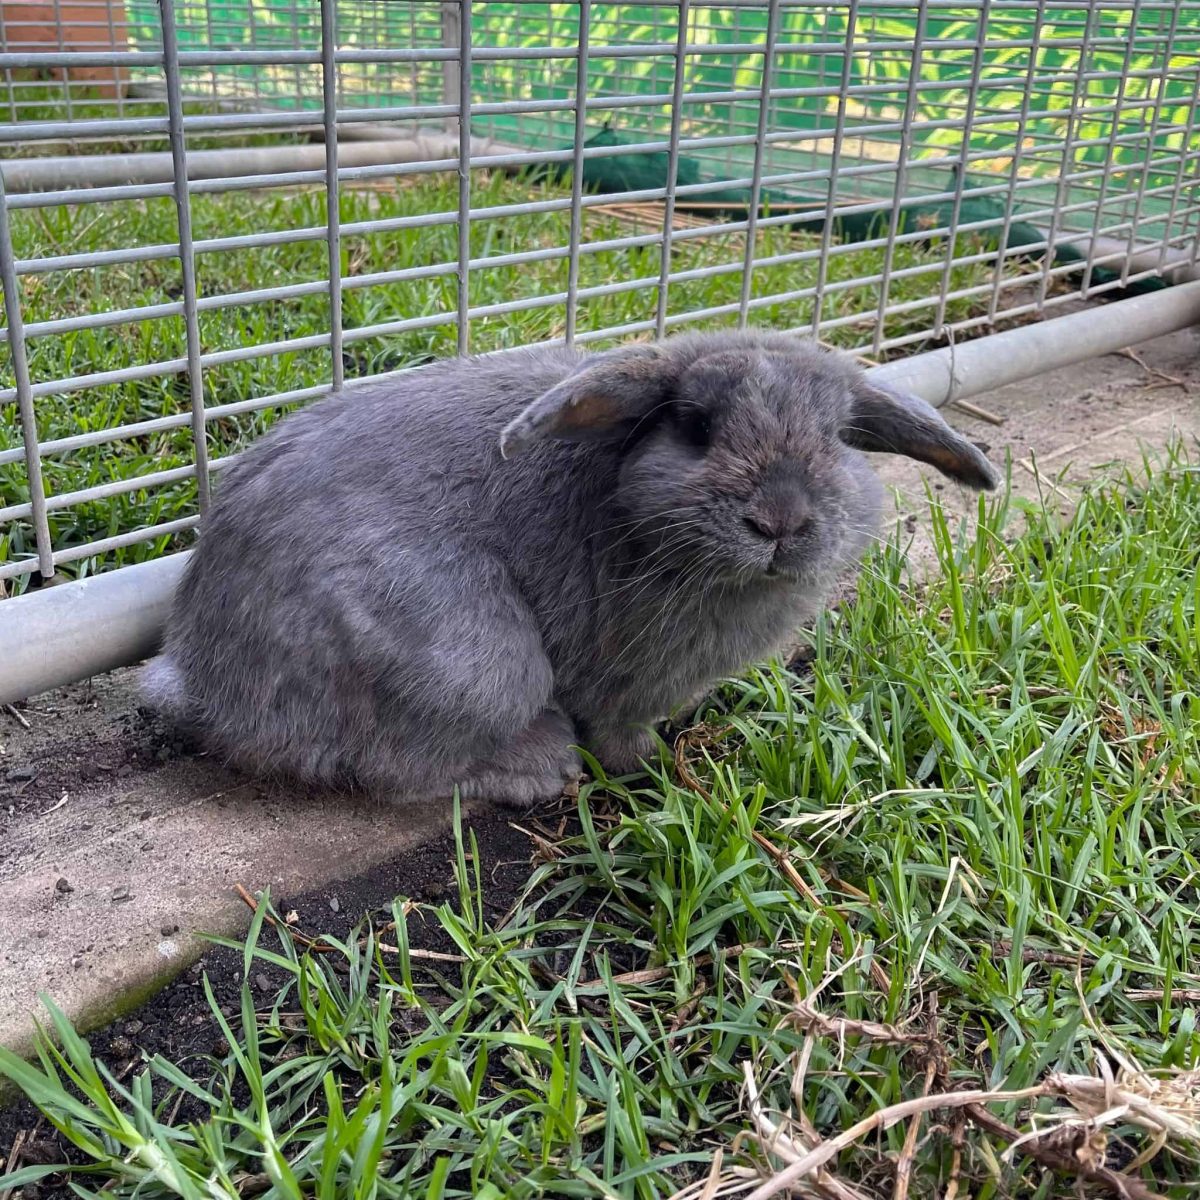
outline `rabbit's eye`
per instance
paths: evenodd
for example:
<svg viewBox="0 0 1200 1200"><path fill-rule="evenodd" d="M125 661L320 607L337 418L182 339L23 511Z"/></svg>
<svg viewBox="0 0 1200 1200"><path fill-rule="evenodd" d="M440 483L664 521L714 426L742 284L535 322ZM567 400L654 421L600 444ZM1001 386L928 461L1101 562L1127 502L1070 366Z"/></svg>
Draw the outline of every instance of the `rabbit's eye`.
<svg viewBox="0 0 1200 1200"><path fill-rule="evenodd" d="M678 425L681 436L689 444L698 448L705 448L710 444L712 433L712 423L710 415L705 411L698 409L684 409L679 416Z"/></svg>

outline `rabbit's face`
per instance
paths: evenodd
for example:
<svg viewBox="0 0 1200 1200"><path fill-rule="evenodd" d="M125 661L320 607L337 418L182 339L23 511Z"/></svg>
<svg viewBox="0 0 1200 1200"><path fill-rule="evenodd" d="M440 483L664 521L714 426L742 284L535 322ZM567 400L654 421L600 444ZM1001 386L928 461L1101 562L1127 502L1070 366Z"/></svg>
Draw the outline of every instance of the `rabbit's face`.
<svg viewBox="0 0 1200 1200"><path fill-rule="evenodd" d="M857 553L873 532L878 518L881 490L874 476L841 438L851 407L850 379L837 358L809 361L782 354L728 351L701 358L685 369L658 412L650 414L623 462L617 499L641 546L680 568L745 584L763 578L815 583Z"/></svg>
<svg viewBox="0 0 1200 1200"><path fill-rule="evenodd" d="M606 443L619 456L615 502L623 510L613 532L624 546L635 542L639 564L661 562L704 577L748 583L767 579L820 583L857 556L875 530L883 490L859 450L904 454L932 465L947 476L974 488L994 488L997 477L979 449L960 436L922 399L873 382L851 360L802 340L766 332L689 335L593 357L531 404L502 431L501 453L508 458L547 438Z"/></svg>

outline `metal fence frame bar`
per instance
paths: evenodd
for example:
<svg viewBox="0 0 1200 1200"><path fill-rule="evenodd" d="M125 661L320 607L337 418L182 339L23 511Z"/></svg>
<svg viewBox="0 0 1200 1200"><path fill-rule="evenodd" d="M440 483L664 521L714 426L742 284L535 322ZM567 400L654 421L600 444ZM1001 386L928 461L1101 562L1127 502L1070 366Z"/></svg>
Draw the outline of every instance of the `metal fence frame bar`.
<svg viewBox="0 0 1200 1200"><path fill-rule="evenodd" d="M190 154L193 174L188 190L210 192L323 183L323 171L298 169L257 175L219 175L220 162L235 169L243 159L292 157L302 163L310 147L295 146L251 151L200 151ZM348 180L454 169L458 158L415 160L404 157L403 145L420 145L425 135L418 131L412 138L368 140L353 147L354 154L383 158L381 165L346 168L338 176ZM156 192L152 183L140 191L130 187L74 187L60 192L42 191L35 195L17 195L12 207L42 207L57 203L76 204L170 194L166 183ZM37 190L22 182L31 174L34 179L72 169L84 175L91 163L70 158L48 160L10 160L3 166L12 192L15 184L30 192ZM472 167L497 169L549 162L572 161L573 150L497 153L472 156ZM133 155L108 168L107 175L163 174L169 155ZM766 135L766 146L788 146L832 140L835 128L777 131ZM681 151L756 145L754 132L743 134L681 138ZM1065 109L1046 109L1027 112L1027 119L1096 117L1116 114L1115 105L1076 106ZM669 150L670 141L650 140L623 146L586 147L585 157L602 157L625 153ZM903 120L855 125L843 131L846 136L866 139L904 132ZM601 98L589 100L590 109L657 107L670 97L656 96L629 100ZM952 120L909 121L909 134L959 129L959 122ZM758 99L758 92L694 93L684 104L705 100ZM976 128L1012 123L1012 113L1001 112L975 118ZM514 112L572 112L572 105L555 102L551 110L543 100L531 108L523 103ZM1128 102L1121 110L1127 114L1158 108L1153 98ZM1108 145L1109 135L1074 140L1076 150ZM939 159L921 158L909 165L934 166L955 163L956 155L946 155ZM1122 145L1143 139L1143 132L1118 133L1115 144ZM772 89L771 100L787 99L787 89ZM388 147L394 145L397 156L392 163L385 158ZM973 151L971 159L989 158L985 151ZM482 104L471 109L477 115L487 115ZM347 121L345 110L340 110L339 122ZM403 165L403 172L394 172L394 165ZM884 168L876 163L869 168L877 171Z"/></svg>
<svg viewBox="0 0 1200 1200"><path fill-rule="evenodd" d="M200 514L204 515L210 503L204 400L203 369L197 302L198 298L191 224L190 196L187 185L187 155L180 76L177 61L177 41L175 17L175 0L159 0L161 16L168 112L168 121L174 179L173 188L178 230L178 254L182 278L182 300L185 325L186 361L192 418L194 469Z"/></svg>
<svg viewBox="0 0 1200 1200"><path fill-rule="evenodd" d="M81 255L58 255L35 259L18 259L15 265L18 275L174 257L178 252L176 242ZM196 253L211 253L236 249L246 249L324 238L323 225L296 230L197 240ZM366 235L455 222L456 213L435 213L415 217L389 218L342 224L343 235ZM472 209L471 220L476 222L538 212L545 213L569 209L570 201L565 199ZM1200 148L1183 154L1172 153L1152 161L1151 166L1175 170L1172 184L1146 190L1146 195L1161 195L1170 192L1177 201L1188 164L1200 160ZM583 206L663 198L665 190L657 189L582 198ZM890 208L889 200L837 205L833 215L856 215ZM825 169L767 178L765 184L826 180ZM1106 168L1102 166L1069 173L1067 183L1076 184L1099 179ZM844 175L853 179L883 173L878 165L845 169ZM1004 183L972 190L977 197L999 195L1009 189ZM1053 205L1028 210L1023 216L1036 221L1053 212ZM679 193L698 197L720 184L685 187ZM760 229L790 222L791 216L759 218ZM1045 182L1036 179L1020 182L1015 191L1045 189ZM926 203L952 199L955 192L931 193L921 198ZM1063 207L1064 212L1080 211L1092 207L1090 201ZM711 234L729 231L727 226L712 226ZM846 249L833 246L831 254ZM19 206L10 199L10 210Z"/></svg>
<svg viewBox="0 0 1200 1200"><path fill-rule="evenodd" d="M105 67L162 68L165 56L151 51L0 51L0 69ZM321 50L239 50L180 50L178 57L180 68L265 65L321 65ZM456 61L457 35L446 47L339 49L334 60L340 65ZM477 47L476 61L575 59L576 50L564 47L483 47ZM678 42L673 41L604 44L593 47L596 58L674 56ZM761 53L760 42L687 42L683 51L687 57ZM839 41L809 39L778 43L779 54L836 54L843 48ZM903 44L895 40L866 38L859 46L866 53L898 49ZM974 50L975 39L947 38L937 43L944 50ZM930 13L940 8L962 9L961 0L925 0L920 6ZM1124 48L1127 40L1121 35L1093 38L1092 47ZM1141 11L1174 11L1176 0L1145 1ZM996 49L1027 49L1028 41L1008 38L989 43ZM1070 50L1082 49L1083 37L1055 38L1055 46ZM1105 10L1134 9L1135 1L1102 0ZM1023 5L1003 0L1005 9L1039 10L1039 0L1027 0ZM1142 45L1167 44L1167 35L1146 35ZM737 7L698 0L691 0L690 8ZM767 0L753 0L742 6L762 10ZM780 0L781 9L806 7L791 0ZM1077 12L1082 6L1078 0L1070 0L1062 6ZM914 4L906 1L895 6L911 14ZM661 7L677 9L679 0L665 0ZM883 7L878 0L869 0L872 10ZM1047 0L1046 12L1058 7L1053 0ZM460 0L452 0L447 7L456 9ZM447 105L453 106L457 100L447 99Z"/></svg>
<svg viewBox="0 0 1200 1200"><path fill-rule="evenodd" d="M337 35L336 0L320 0L322 84L324 139L326 158L325 183L327 257L329 274L327 283L330 329L331 381L333 391L341 390L344 380L344 366L342 350L343 327L340 224L339 175L339 153L337 123L338 91L338 71L335 59Z"/></svg>
<svg viewBox="0 0 1200 1200"><path fill-rule="evenodd" d="M819 335L829 260L833 243L833 231L837 207L837 181L840 175L841 153L844 142L853 58L858 19L859 0L849 0L846 21L845 42L842 51L842 69L838 94L832 152L827 183L827 193L821 237L821 251L817 269L817 279L813 296L812 335Z"/></svg>
<svg viewBox="0 0 1200 1200"><path fill-rule="evenodd" d="M756 234L761 200L765 153L772 99L771 90L781 13L780 0L769 0L768 21L762 52L762 73L751 189L746 225L742 285L738 318L738 328L746 328L752 289Z"/></svg>
<svg viewBox="0 0 1200 1200"><path fill-rule="evenodd" d="M1188 123L1182 132L1181 139L1183 150L1175 177L1168 213L1166 219L1166 228L1168 235L1174 226L1185 177L1189 149L1200 129L1200 70L1193 75L1193 86L1191 100L1188 107L1189 113ZM1164 259L1160 261L1160 270L1165 261L1165 242L1164 244Z"/></svg>
<svg viewBox="0 0 1200 1200"><path fill-rule="evenodd" d="M672 90L670 98L670 131L664 201L663 228L657 298L656 331L659 338L665 335L673 242L672 238L677 190L684 90L686 75L688 27L691 0L680 0L677 13L678 28L674 59Z"/></svg>
<svg viewBox="0 0 1200 1200"><path fill-rule="evenodd" d="M39 455L46 456L127 437L139 436L185 425L191 418L181 414L45 442L39 446ZM325 386L273 395L206 409L206 420L213 420L270 407L279 407L316 398L329 392ZM633 290L648 290L657 286L657 278L648 277L584 290L584 298ZM752 300L751 310L781 301L812 298L818 289L814 286ZM673 274L675 282L739 269L735 263ZM237 351L221 353L222 361L234 361L231 356L257 357L278 349L277 343L269 346L244 348ZM164 371L186 369L186 359L156 364L157 372L144 367L132 368L141 378ZM896 307L894 311L911 311L937 304L937 295ZM936 270L933 265L895 271L892 278L909 278ZM987 284L952 292L950 298L962 298L985 293L992 285ZM840 319L839 324L861 323L873 315L873 310L863 310ZM23 450L0 452L0 464L24 460ZM860 285L864 281L855 279L829 284L829 291L836 292ZM1124 249L1116 249L1103 256L1097 256L1096 262L1122 262ZM432 320L447 323L455 318L444 314L438 317L415 319L424 326ZM550 307L561 298L561 294L539 299L535 302ZM755 261L760 265L769 265L789 256L775 256ZM508 305L475 310L473 315L495 315L496 309ZM1138 278L1151 277L1157 270L1150 268L1139 273ZM592 340L607 333L602 331L597 335L583 335L580 340ZM27 515L30 510L22 505L16 515ZM374 337L376 327L371 327L363 332ZM867 278L866 282L879 282L881 275ZM314 292L324 291L324 284L315 284ZM804 252L809 259L815 258L817 251ZM657 240L657 235L649 235L647 245ZM975 258L981 262L989 256L982 254ZM1016 286L1021 280L1010 280L1009 285ZM878 239L878 245L886 245L886 239ZM1070 268L1058 268L1059 274ZM79 497L69 494L67 500ZM1064 302L1074 297L1061 297Z"/></svg>
<svg viewBox="0 0 1200 1200"><path fill-rule="evenodd" d="M170 134L168 118L131 117L115 119L21 122L0 126L0 144L35 141ZM257 111L184 116L182 124L186 134L307 129L315 123L310 111L291 112ZM338 108L339 124L394 123L457 117L458 105L420 104L390 107ZM572 112L573 105L568 95L561 99L479 102L470 106L474 116L513 116ZM600 96L589 99L590 109L656 109L675 104L674 92L634 96ZM910 133L961 128L957 119L911 120L877 122L853 131L871 135L903 133L907 123ZM680 95L681 106L758 101L757 89L725 89ZM828 88L796 87L773 90L773 99L822 98L831 94ZM832 131L795 129L772 134L772 140L825 140ZM1072 115L1096 117L1116 113L1114 104L1102 103L1092 106L1072 105ZM1120 78L1117 72L1080 72L1067 76L1082 83ZM893 86L867 85L872 91L852 86L851 95L879 96L896 92ZM909 86L914 98L923 92L948 90L948 84L928 82ZM997 111L979 119L979 125L1010 123L1012 114ZM1129 106L1130 110L1153 108L1157 102L1145 99ZM1050 109L1031 114L1046 117L1062 115L1062 110ZM988 43L993 50L1003 43ZM964 48L975 50L974 42Z"/></svg>
<svg viewBox="0 0 1200 1200"><path fill-rule="evenodd" d="M956 258L954 251L961 215L962 204L966 189L966 175L971 136L974 131L987 31L993 0L982 0L978 18L980 33L978 44L972 56L972 68L963 123L963 129L956 169L957 175L955 191L946 237L949 249L945 257L937 308L932 327L935 337L940 337L944 328L947 299Z"/></svg>
<svg viewBox="0 0 1200 1200"><path fill-rule="evenodd" d="M37 568L43 580L51 578L54 573L51 533L47 517L47 503L41 469L34 398L28 363L27 347L23 323L21 290L16 271L6 196L2 178L0 178L0 278L8 321L6 331L15 383L15 393L20 419L26 476L30 497L29 509L34 523Z"/></svg>
<svg viewBox="0 0 1200 1200"><path fill-rule="evenodd" d="M1076 136L1082 108L1086 106L1089 82L1082 70L1076 79L1072 102L1066 113L1066 127L1062 142L1060 173L1056 189L1055 201L1050 218L1050 229L1047 240L1052 246L1058 230L1061 208L1066 202L1066 188L1061 173L1066 171L1076 152ZM1091 49L1090 38L1093 28L1092 9L1088 7L1084 29L1083 44L1080 50L1080 66L1085 66ZM1038 291L1038 301L1045 301L1054 257L1047 253ZM1080 106L1079 99L1081 94L1085 97L1085 105Z"/></svg>
<svg viewBox="0 0 1200 1200"><path fill-rule="evenodd" d="M575 119L572 161L570 220L568 255L568 299L566 305L564 338L566 346L574 345L578 312L578 289L581 259L583 196L587 112L588 108L587 83L590 49L591 0L580 0L577 33L577 64L575 88Z"/></svg>
<svg viewBox="0 0 1200 1200"><path fill-rule="evenodd" d="M1143 165L1141 183L1136 193L1135 205L1128 245L1128 253L1132 258L1134 251L1134 235L1142 217L1143 196L1142 190L1147 184L1150 169L1147 161ZM1147 152L1147 160L1152 156L1153 148L1159 135L1160 121L1162 107L1161 103L1153 109L1146 140ZM1159 99L1164 95L1171 70L1171 54L1164 54L1161 69L1156 81ZM1166 43L1168 47L1173 44L1178 26L1180 9L1177 4L1171 12L1171 22ZM1126 283L1128 276L1128 263L1122 265L1122 282ZM1195 115L1193 104L1192 114L1193 120ZM1170 228L1169 220L1166 227Z"/></svg>
<svg viewBox="0 0 1200 1200"><path fill-rule="evenodd" d="M46 501L46 512L60 511L78 504L92 502L152 487L190 480L198 476L195 464L104 483L69 493L62 493L50 496ZM31 505L26 503L0 507L0 521L8 521L31 516ZM217 471L233 462L232 457L226 457L207 464L209 470Z"/></svg>
<svg viewBox="0 0 1200 1200"><path fill-rule="evenodd" d="M36 397L154 376L186 369L187 359L175 359L81 376L45 381L32 386L32 396ZM200 355L202 367L330 344L328 334L269 343ZM312 284L209 298L197 302L197 311L275 298L313 294L327 290L329 281L318 281ZM453 316L431 316L358 327L343 334L344 341L359 341L386 333L395 333L449 323ZM948 227L943 226L838 246L831 251L830 258L867 249L910 244L946 234ZM343 288L371 286L384 282L431 277L456 270L441 264L426 268L413 268L343 281ZM553 248L548 250L468 261L471 270L565 256L567 248ZM500 311L517 311L545 306L558 300L556 296L515 301L508 305L469 309L469 317L495 315ZM671 242L744 231L746 221L671 233ZM772 266L816 260L821 251L809 249L753 259L753 267ZM657 286L657 281L626 281L579 292L580 299ZM581 245L579 253L592 253L625 245L652 244L652 240L615 239L608 242ZM813 296L812 288L761 297L763 305ZM929 264L890 274L898 278L941 271L940 264ZM1087 240L1092 235L1080 232L1058 236L1052 244L1067 244ZM883 273L854 278L841 286L883 283ZM68 328L90 328L106 323L104 319L76 318ZM1047 268L1042 275L1051 278L1076 271L1073 264ZM991 221L960 224L960 234L994 227ZM1129 221L1121 221L1100 230L1106 236L1128 231ZM881 210L875 204L838 209L839 213L869 213ZM1046 249L1051 243L1048 239L1021 248L1027 254ZM961 264L994 258L994 251L956 260ZM1054 207L1027 213L1031 220L1054 215ZM1059 212L1084 211L1092 207L1088 201L1074 206L1064 206ZM0 389L0 402L16 399L15 389ZM172 306L169 313L155 305L149 316L173 315L179 310ZM740 270L736 263L707 269L712 272ZM759 227L784 222L788 218L762 218ZM686 272L670 274L669 283L693 277ZM408 227L423 227L433 222L423 216ZM454 214L446 214L438 223L453 224ZM323 229L313 233L314 241L323 235ZM110 314L96 314L98 318L107 318ZM954 193L946 193L943 198L951 199ZM831 285L824 290L835 290L837 285ZM1106 260L1116 260L1110 253Z"/></svg>
<svg viewBox="0 0 1200 1200"><path fill-rule="evenodd" d="M1029 64L1025 77L1009 174L1003 224L998 243L1000 256L995 274L994 286L988 309L989 318L994 320L997 313L1002 280L1004 276L1003 266L1009 253L1008 247L1015 206L1017 185L1024 156L1026 131L1028 126L1036 75L1037 58L1040 51L1045 12L1047 0L1039 0L1033 27Z"/></svg>
<svg viewBox="0 0 1200 1200"><path fill-rule="evenodd" d="M458 0L459 20L459 45L458 49L459 91L457 110L459 147L457 232L458 237L457 290L457 348L460 355L467 355L469 348L470 320L471 200L471 124L473 112L472 79L473 49L472 16L472 0Z"/></svg>
<svg viewBox="0 0 1200 1200"><path fill-rule="evenodd" d="M48 271L176 257L178 244L162 244L99 254L15 261L18 276ZM194 243L195 253L255 248L324 238L323 225L306 229L232 238L206 239ZM458 216L452 212L343 224L343 232L363 235L454 223ZM297 294L314 285L296 285L296 289L262 289L203 298L197 303L201 310ZM527 213L570 210L569 199L530 205L502 206L472 210L470 218L473 223ZM349 288L443 273L444 264L350 278L342 285ZM567 253L563 247L475 259L470 265L484 267L534 261ZM714 237L745 230L747 221L716 224L693 230L674 230L673 238ZM30 330L46 328L58 331L111 323L104 312L85 317L29 326ZM662 199L665 190L634 192L596 198L582 197L583 207L635 200ZM886 211L891 207L886 200L836 206L835 216L863 215ZM581 253L647 244L636 237L582 244ZM897 234L897 243L942 236L949 231L949 225L933 225L917 233ZM829 250L832 257L866 247L887 245L887 237L834 246ZM767 262L800 261L816 256L814 251L804 250L791 257L755 258L755 267ZM1035 223L1054 214L1054 205L1027 209L1023 218ZM148 317L174 314L175 306L147 306L142 310L120 310L124 315L144 311ZM959 232L974 232L997 227L994 219L960 223ZM789 215L758 218L759 229L788 225L795 219ZM953 200L954 191L934 193L899 206ZM1060 241L1079 241L1093 236L1093 231L1071 230L1062 234ZM1100 178L1102 167L1071 174L1072 182ZM1068 213L1090 211L1091 200L1063 206L1057 211ZM1169 160L1183 167L1200 160L1200 151ZM1130 218L1108 225L1102 232L1126 231L1134 224ZM1007 185L976 189L972 194L980 197L1001 194ZM1174 194L1175 183L1147 190L1146 195ZM703 188L685 187L678 194L703 195Z"/></svg>
<svg viewBox="0 0 1200 1200"><path fill-rule="evenodd" d="M1136 0L1130 18L1130 31L1124 52L1122 72L1113 104L1113 118L1111 122L1107 153L1107 160L1112 163L1128 81L1128 74L1134 49L1134 33L1141 10L1142 0ZM1101 178L1099 192L1096 200L1093 225L1097 235L1104 215L1112 172L1108 172ZM1094 240L1090 247L1080 290L1085 299L1089 293L1093 274L1095 246ZM1155 115L1160 111L1161 105L1156 104L1152 110Z"/></svg>
<svg viewBox="0 0 1200 1200"><path fill-rule="evenodd" d="M184 309L181 301L99 312L80 316L26 324L23 331L26 339L181 315ZM196 308L200 312L327 293L329 281L320 281L199 297ZM399 282L440 277L457 271L454 264L443 263L358 275L341 280L342 290L367 288ZM827 258L886 245L886 237L818 251L808 249L782 254L752 256L750 268L816 260L819 266ZM569 257L569 247L550 247L470 259L470 270L486 270ZM580 256L626 248L639 248L657 244L659 236L646 234L581 243L575 250ZM747 230L748 221L673 232L673 240L693 240ZM1074 233L1059 239L1061 243L1102 241L1106 235L1123 231L1136 232L1136 223L1132 218L1092 233ZM950 226L934 226L919 233L898 235L897 245L947 235ZM973 233L993 228L995 223L988 220L959 224L959 233ZM1000 253L992 250L956 259L957 264L988 261ZM1046 240L1021 248L1028 253L1047 248ZM1126 254L1135 255L1139 247L1127 243ZM1167 269L1170 257L1163 255L1159 270ZM1049 208L1029 214L1034 218L1051 213ZM860 206L854 212L874 212L874 206ZM314 229L309 240L319 240L320 229ZM1006 283L1002 277L994 286L998 290ZM821 295L820 278L814 294ZM738 269L733 263L725 265L728 270ZM155 257L165 258L173 255L155 253ZM442 223L452 223L450 213ZM0 463L6 461L0 450ZM1159 253L1158 242L1152 248ZM129 261L122 257L113 262Z"/></svg>
<svg viewBox="0 0 1200 1200"><path fill-rule="evenodd" d="M896 166L887 242L884 248L884 266L879 286L878 316L872 351L877 357L880 352L883 335L883 325L887 306L905 184L907 180L914 128L917 94L917 86L924 48L927 23L927 8L922 4L917 7L915 32L912 48L913 59L908 76L904 112L900 130L900 147ZM961 176L956 193L962 188Z"/></svg>

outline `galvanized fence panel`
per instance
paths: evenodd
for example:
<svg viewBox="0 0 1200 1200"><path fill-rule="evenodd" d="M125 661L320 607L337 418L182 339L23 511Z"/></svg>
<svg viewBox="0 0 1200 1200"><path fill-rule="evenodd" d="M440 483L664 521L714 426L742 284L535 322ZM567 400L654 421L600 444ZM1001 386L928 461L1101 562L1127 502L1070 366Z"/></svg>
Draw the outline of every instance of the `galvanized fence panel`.
<svg viewBox="0 0 1200 1200"><path fill-rule="evenodd" d="M105 569L187 544L206 501L208 481L281 412L354 379L412 368L441 353L496 351L534 342L602 343L689 328L753 323L806 332L878 360L973 336L1101 294L1157 286L1164 265L1196 263L1200 0L1063 3L1058 0L763 2L610 4L275 0L60 0L51 26L0 13L0 153L8 191L0 201L0 262L7 352L0 377L0 585L17 591L45 576Z"/></svg>

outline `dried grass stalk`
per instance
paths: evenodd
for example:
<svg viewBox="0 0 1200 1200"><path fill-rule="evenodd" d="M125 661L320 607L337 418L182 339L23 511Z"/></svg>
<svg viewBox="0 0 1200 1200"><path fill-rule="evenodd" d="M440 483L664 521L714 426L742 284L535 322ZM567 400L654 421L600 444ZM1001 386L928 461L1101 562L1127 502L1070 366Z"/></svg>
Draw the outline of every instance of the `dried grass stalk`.
<svg viewBox="0 0 1200 1200"><path fill-rule="evenodd" d="M924 1029L830 1016L818 1011L811 997L798 999L784 1021L808 1034L803 1048L792 1057L793 1114L768 1113L749 1063L745 1066L747 1107L752 1129L746 1135L774 1165L769 1175L742 1165L724 1170L719 1187L709 1178L678 1192L672 1200L696 1200L700 1197L740 1196L747 1200L766 1200L784 1194L812 1196L828 1200L866 1200L866 1194L833 1173L831 1165L838 1155L870 1135L904 1121L910 1122L898 1187L905 1194L918 1124L923 1115L936 1111L956 1111L960 1128L970 1124L1009 1143L1002 1160L1009 1162L1021 1154L1058 1173L1101 1186L1120 1200L1161 1200L1160 1195L1131 1174L1166 1149L1193 1150L1200 1146L1200 1069L1161 1077L1125 1062L1115 1074L1104 1057L1098 1059L1099 1075L1054 1072L1035 1085L1018 1089L951 1089L945 1076L946 1055L931 1018ZM835 1040L840 1047L851 1037L910 1047L924 1054L925 1093L875 1111L834 1137L822 1138L803 1114L804 1079L816 1039ZM1149 1143L1123 1173L1107 1166L1108 1129L1117 1124L1143 1130ZM1024 1134L991 1113L991 1104L1056 1100L1053 1111L1037 1114ZM940 1090L930 1088L935 1080L943 1081Z"/></svg>

